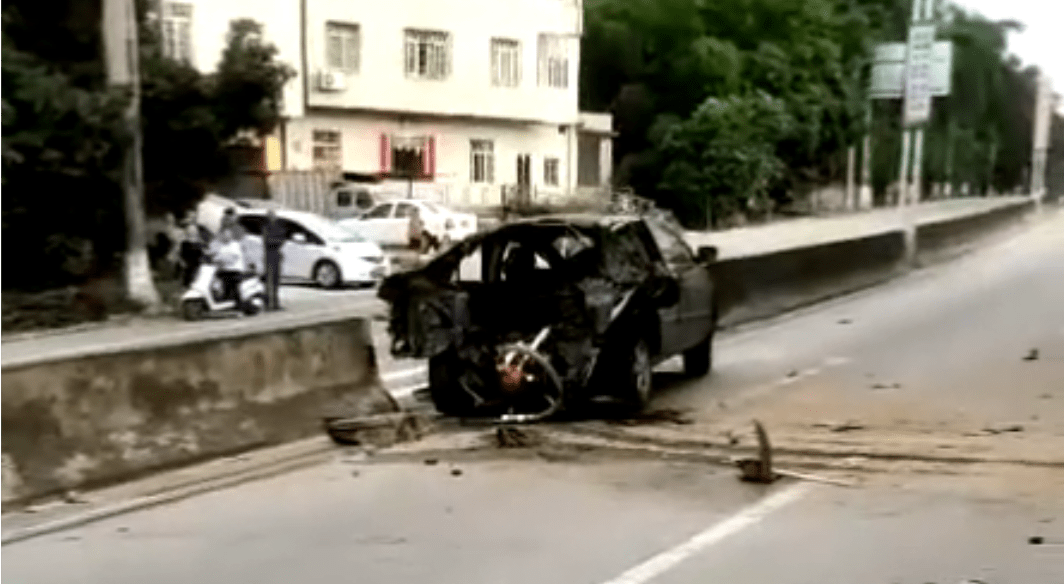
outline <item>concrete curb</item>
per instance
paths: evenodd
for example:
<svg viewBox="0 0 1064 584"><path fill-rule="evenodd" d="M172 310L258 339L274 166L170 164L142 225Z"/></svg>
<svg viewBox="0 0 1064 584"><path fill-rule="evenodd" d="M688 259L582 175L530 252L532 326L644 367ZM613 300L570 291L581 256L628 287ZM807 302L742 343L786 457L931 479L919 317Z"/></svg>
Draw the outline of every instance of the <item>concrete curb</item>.
<svg viewBox="0 0 1064 584"><path fill-rule="evenodd" d="M89 510L37 524L5 531L0 539L0 545L7 545L85 525L128 513L166 504L250 482L264 479L309 467L321 462L325 454L335 452L337 448L328 438L316 437L303 441L307 446L306 451L277 460L234 471L228 474L218 474L194 483L182 485L159 492L109 504L104 504Z"/></svg>

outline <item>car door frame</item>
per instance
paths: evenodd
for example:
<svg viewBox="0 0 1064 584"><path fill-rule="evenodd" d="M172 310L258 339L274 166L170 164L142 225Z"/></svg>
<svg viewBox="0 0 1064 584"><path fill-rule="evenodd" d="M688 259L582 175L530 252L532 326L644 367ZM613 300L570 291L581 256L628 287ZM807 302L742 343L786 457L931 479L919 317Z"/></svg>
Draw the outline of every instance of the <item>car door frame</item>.
<svg viewBox="0 0 1064 584"><path fill-rule="evenodd" d="M383 236L388 223L395 213L396 207L395 201L382 201L370 208L366 213L361 216L360 221L365 223L362 235L371 241L383 245L387 244ZM388 207L388 214L384 217L368 217L369 213L380 207Z"/></svg>
<svg viewBox="0 0 1064 584"><path fill-rule="evenodd" d="M324 254L324 241L305 226L296 220L285 217L277 217L285 227L286 240L281 249L282 257L282 280L312 280L314 276L313 272L317 263ZM304 244L294 240L294 237L299 231L309 236ZM305 263L300 260L307 257L313 258L306 262L306 266L297 266L296 262ZM314 247L319 247L323 249L315 253Z"/></svg>
<svg viewBox="0 0 1064 584"><path fill-rule="evenodd" d="M663 353L676 354L699 345L712 334L716 325L713 295L714 287L708 267L699 262L690 246L681 235L663 226L646 222L648 231L652 238L658 254L670 275L677 282L679 290L679 300L674 306L661 309L662 319L662 339ZM676 325L676 330L671 335L664 330L667 318ZM659 236L671 241L671 250L662 249Z"/></svg>

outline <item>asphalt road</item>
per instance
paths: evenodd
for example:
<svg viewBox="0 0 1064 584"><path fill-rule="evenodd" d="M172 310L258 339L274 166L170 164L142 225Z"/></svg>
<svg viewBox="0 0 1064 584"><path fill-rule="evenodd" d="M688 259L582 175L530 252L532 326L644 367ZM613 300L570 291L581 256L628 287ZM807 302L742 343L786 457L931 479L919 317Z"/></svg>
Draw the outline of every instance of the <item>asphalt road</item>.
<svg viewBox="0 0 1064 584"><path fill-rule="evenodd" d="M555 448L432 454L439 464L425 464L424 452L405 460L358 457L343 451L327 464L3 547L4 581L21 583L318 582L566 583L611 584L733 582L747 584L957 584L962 582L1056 584L1064 580L1064 217L1058 214L1017 237L952 263L922 271L874 290L721 337L715 374L706 380L682 380L667 363L656 379L662 390L654 406L676 409L692 423L626 427L586 421L570 427L647 445L643 453ZM711 450L730 431L747 445L750 419L764 420L779 451L777 465L854 481L856 488L783 480L767 488L738 482L732 469L686 459L662 460L647 451L684 442Z"/></svg>

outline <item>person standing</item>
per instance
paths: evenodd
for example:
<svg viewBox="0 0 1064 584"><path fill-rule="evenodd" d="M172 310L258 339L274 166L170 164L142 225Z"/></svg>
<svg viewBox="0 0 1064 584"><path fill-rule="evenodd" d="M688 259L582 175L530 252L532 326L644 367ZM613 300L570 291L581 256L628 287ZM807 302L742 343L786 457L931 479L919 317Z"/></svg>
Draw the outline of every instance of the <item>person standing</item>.
<svg viewBox="0 0 1064 584"><path fill-rule="evenodd" d="M182 241L180 245L180 256L184 266L183 279L183 284L186 288L190 286L199 268L207 244L194 217L189 219L185 227Z"/></svg>
<svg viewBox="0 0 1064 584"><path fill-rule="evenodd" d="M282 222L278 219L274 210L270 209L266 215L266 220L263 230L265 280L267 295L267 310L279 310L279 284L281 279L283 256L281 250L287 238L287 231Z"/></svg>

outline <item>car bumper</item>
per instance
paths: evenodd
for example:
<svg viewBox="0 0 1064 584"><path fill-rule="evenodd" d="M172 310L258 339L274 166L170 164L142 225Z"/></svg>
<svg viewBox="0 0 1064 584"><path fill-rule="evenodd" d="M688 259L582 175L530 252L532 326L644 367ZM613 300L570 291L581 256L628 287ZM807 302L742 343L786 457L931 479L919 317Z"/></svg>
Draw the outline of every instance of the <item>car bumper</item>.
<svg viewBox="0 0 1064 584"><path fill-rule="evenodd" d="M390 274L390 263L386 257L379 263L375 262L361 261L351 262L346 266L341 266L343 279L346 283L363 283L378 282L382 280Z"/></svg>

